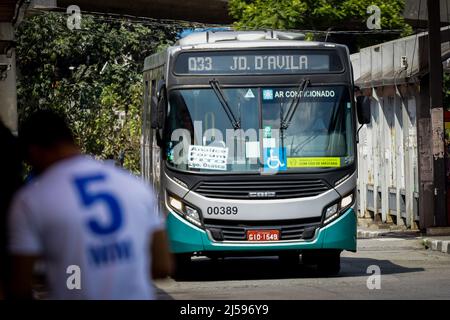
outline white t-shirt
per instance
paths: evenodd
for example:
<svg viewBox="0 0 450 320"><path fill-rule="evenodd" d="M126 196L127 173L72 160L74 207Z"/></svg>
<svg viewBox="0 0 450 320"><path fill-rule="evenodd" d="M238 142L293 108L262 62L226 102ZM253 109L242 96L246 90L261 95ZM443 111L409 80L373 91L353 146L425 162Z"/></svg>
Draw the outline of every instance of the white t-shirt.
<svg viewBox="0 0 450 320"><path fill-rule="evenodd" d="M87 156L78 156L57 163L27 185L15 196L10 214L10 253L21 255L40 255L44 258L51 299L154 299L154 293L151 281L150 241L153 231L163 229L163 220L158 212L156 201L151 188L142 181L123 170L95 160ZM77 289L76 267L79 267L81 289Z"/></svg>

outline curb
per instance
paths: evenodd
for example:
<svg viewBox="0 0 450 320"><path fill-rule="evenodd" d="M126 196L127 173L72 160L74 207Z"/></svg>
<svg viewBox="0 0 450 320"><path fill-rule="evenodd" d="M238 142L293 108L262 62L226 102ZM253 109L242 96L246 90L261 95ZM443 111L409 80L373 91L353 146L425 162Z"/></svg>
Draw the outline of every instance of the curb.
<svg viewBox="0 0 450 320"><path fill-rule="evenodd" d="M360 239L376 238L381 237L391 232L389 231L372 231L358 230L357 233L357 238Z"/></svg>
<svg viewBox="0 0 450 320"><path fill-rule="evenodd" d="M417 231L411 230L394 230L388 229L372 230L358 229L357 232L357 238L360 239L369 239L386 237L403 238L420 237L420 235Z"/></svg>
<svg viewBox="0 0 450 320"><path fill-rule="evenodd" d="M430 250L450 254L450 240L440 240L424 238L422 242L425 248ZM389 230L377 231L357 230L357 239L370 239L379 238L391 235L396 233Z"/></svg>
<svg viewBox="0 0 450 320"><path fill-rule="evenodd" d="M424 247L433 251L438 251L444 253L450 254L450 241L448 240L440 240L424 239L423 241Z"/></svg>

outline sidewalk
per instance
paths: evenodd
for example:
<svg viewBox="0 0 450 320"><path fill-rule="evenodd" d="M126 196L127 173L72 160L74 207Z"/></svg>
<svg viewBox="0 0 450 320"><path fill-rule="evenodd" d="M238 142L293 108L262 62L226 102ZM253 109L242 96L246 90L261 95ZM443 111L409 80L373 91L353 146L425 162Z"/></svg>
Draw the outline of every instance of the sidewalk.
<svg viewBox="0 0 450 320"><path fill-rule="evenodd" d="M432 236L422 235L419 231L409 230L402 230L380 229L375 230L370 228L358 227L357 236L358 239L388 238L401 238L405 239L412 238L416 238L420 240L425 249L428 249L433 251L437 251L445 253L450 254L450 236Z"/></svg>

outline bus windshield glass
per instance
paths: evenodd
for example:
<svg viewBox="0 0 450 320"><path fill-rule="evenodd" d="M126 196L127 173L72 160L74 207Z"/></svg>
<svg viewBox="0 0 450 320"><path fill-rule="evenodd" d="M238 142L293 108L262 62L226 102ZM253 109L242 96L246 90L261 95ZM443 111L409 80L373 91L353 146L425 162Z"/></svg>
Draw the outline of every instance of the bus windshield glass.
<svg viewBox="0 0 450 320"><path fill-rule="evenodd" d="M344 167L354 163L354 113L349 93L349 88L345 86L318 86L310 85L302 91L297 87L258 87L222 88L223 94L234 116L239 122L240 126L237 130L213 89L177 89L169 92L169 106L165 132L167 144L165 158L169 166L184 171L218 173L261 172L276 173L317 170ZM287 117L288 109L293 112L292 116ZM296 108L291 106L298 103Z"/></svg>

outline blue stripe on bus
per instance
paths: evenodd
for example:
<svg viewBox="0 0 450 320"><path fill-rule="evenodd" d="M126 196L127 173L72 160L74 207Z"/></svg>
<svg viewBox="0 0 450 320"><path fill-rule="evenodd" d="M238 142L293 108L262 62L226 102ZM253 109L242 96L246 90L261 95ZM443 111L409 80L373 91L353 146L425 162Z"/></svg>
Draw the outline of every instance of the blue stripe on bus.
<svg viewBox="0 0 450 320"><path fill-rule="evenodd" d="M325 227L320 229L316 237L310 241L304 241L285 243L261 243L257 244L253 243L240 243L236 244L232 243L223 243L211 241L205 231L194 226L175 213L169 211L167 225L172 253L190 253L204 251L238 251L253 250L251 251L306 249L339 249L351 251L356 251L357 218L354 209L350 208L337 219Z"/></svg>

